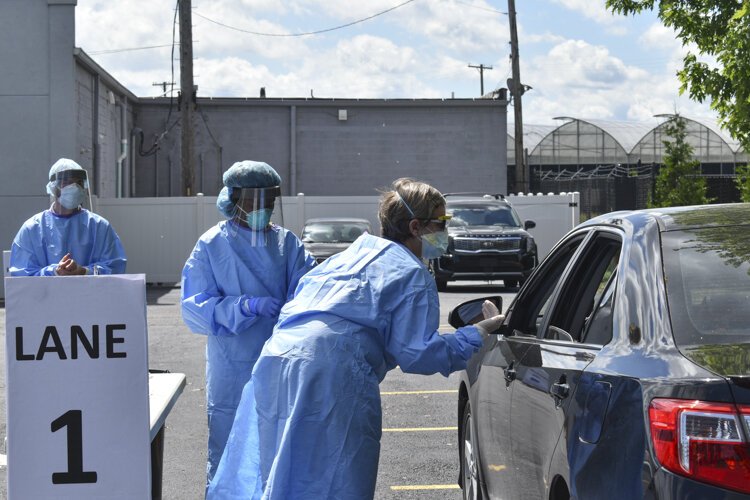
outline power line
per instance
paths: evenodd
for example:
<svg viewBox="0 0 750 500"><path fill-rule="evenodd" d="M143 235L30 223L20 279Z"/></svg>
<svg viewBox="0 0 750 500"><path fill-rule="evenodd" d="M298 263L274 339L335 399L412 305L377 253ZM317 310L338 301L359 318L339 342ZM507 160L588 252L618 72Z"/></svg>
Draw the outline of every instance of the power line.
<svg viewBox="0 0 750 500"><path fill-rule="evenodd" d="M170 47L172 44L165 44L163 45L158 45L137 47L118 49L103 50L99 51L89 52L90 55L96 55L117 53L122 52L143 50L159 48Z"/></svg>
<svg viewBox="0 0 750 500"><path fill-rule="evenodd" d="M415 1L416 0L408 0L393 7L364 18L348 23L330 28L310 32L298 33L290 33L286 34L278 33L268 33L256 32L235 27L228 25L207 17L195 11L194 14L208 21L223 27L237 31L258 36L279 37L292 37L314 35L328 32L348 27L356 24L361 23L379 16L397 9Z"/></svg>
<svg viewBox="0 0 750 500"><path fill-rule="evenodd" d="M468 3L457 0L453 0L454 2L455 3L467 6L473 8L487 11L503 15L508 15L508 13L506 12L501 11L485 7L473 5Z"/></svg>

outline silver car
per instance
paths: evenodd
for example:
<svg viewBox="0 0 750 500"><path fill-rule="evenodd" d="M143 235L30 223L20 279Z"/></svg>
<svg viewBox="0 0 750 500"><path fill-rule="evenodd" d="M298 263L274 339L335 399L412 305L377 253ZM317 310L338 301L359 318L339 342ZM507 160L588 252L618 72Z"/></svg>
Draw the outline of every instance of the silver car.
<svg viewBox="0 0 750 500"><path fill-rule="evenodd" d="M329 257L344 250L361 235L365 232L372 233L371 223L366 219L337 217L325 217L323 218L313 218L306 221L302 232L301 239L307 250L315 258L317 263L321 263Z"/></svg>

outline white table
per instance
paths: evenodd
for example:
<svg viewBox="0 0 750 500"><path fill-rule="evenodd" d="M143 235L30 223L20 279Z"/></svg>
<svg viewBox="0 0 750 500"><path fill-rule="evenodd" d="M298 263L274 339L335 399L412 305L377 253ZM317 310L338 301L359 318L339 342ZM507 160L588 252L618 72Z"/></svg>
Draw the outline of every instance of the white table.
<svg viewBox="0 0 750 500"><path fill-rule="evenodd" d="M152 500L160 500L161 496L164 442L164 426L167 417L186 385L186 376L181 373L155 373L149 372L149 379L150 436L151 442L152 492Z"/></svg>

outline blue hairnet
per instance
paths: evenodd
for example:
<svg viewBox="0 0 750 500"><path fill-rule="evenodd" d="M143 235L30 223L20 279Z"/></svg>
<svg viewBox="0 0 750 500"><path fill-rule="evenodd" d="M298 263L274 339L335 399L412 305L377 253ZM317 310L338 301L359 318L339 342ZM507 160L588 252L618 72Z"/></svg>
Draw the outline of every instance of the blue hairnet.
<svg viewBox="0 0 750 500"><path fill-rule="evenodd" d="M226 218L231 218L235 204L231 201L232 188L262 188L278 186L281 184L281 177L271 166L264 162L247 160L234 163L223 175L223 182L225 186L218 195L216 203L218 209Z"/></svg>
<svg viewBox="0 0 750 500"><path fill-rule="evenodd" d="M61 158L55 162L50 169L48 177L48 182L46 187L47 193L51 196L55 196L54 189L55 182L54 181L54 177L57 173L69 170L84 170L79 164L72 160L65 158Z"/></svg>

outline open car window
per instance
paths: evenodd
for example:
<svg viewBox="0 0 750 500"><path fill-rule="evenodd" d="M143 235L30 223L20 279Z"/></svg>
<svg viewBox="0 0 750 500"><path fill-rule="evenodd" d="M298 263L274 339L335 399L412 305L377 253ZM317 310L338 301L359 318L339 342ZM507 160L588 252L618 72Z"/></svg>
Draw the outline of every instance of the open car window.
<svg viewBox="0 0 750 500"><path fill-rule="evenodd" d="M607 328L606 320L611 322L611 315L607 315L607 302L611 312L616 272L619 261L622 243L618 234L606 231L600 231L595 233L582 251L566 277L553 311L549 316L550 320L545 332L545 338L580 342L584 340L584 333L593 327L593 317L599 316L596 326L599 330L589 335L589 341L596 339L596 343L607 343L611 338L611 326ZM600 308L601 303L604 307Z"/></svg>
<svg viewBox="0 0 750 500"><path fill-rule="evenodd" d="M563 276L565 271L579 247L589 233L584 231L571 237L559 246L555 250L541 265L514 304L511 316L509 320L509 327L517 334L529 336L541 336L542 329L553 302L554 292Z"/></svg>

